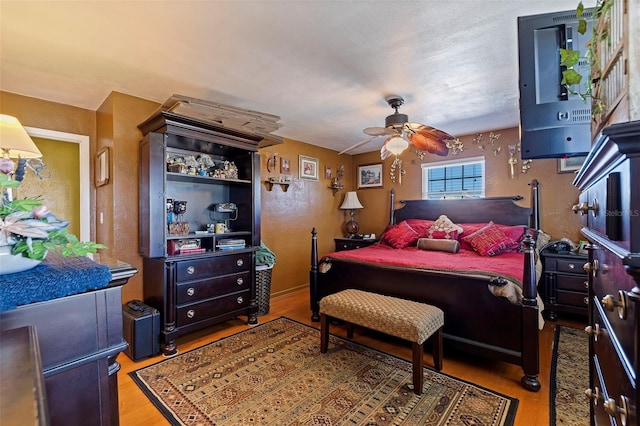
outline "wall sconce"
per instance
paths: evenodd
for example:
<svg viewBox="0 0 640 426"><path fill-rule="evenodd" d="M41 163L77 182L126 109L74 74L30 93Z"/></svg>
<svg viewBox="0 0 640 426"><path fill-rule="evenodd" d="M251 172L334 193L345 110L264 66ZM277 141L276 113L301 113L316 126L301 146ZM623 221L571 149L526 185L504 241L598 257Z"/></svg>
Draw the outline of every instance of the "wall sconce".
<svg viewBox="0 0 640 426"><path fill-rule="evenodd" d="M359 225L354 219L354 210L363 208L363 207L359 200L355 191L350 191L345 194L344 200L339 209L350 210L350 220L345 223L345 231L349 234L349 238L353 238L358 233L359 229Z"/></svg>
<svg viewBox="0 0 640 426"><path fill-rule="evenodd" d="M516 158L515 157L516 149L516 145L508 145L509 156L508 163L510 167L510 176L512 179L515 178L515 166L518 162Z"/></svg>
<svg viewBox="0 0 640 426"><path fill-rule="evenodd" d="M402 160L400 160L397 156L391 165L390 170L390 177L392 182L397 183L401 185L402 181L402 177L405 173L405 171L402 167Z"/></svg>
<svg viewBox="0 0 640 426"><path fill-rule="evenodd" d="M267 171L271 173L276 171L278 162L277 161L277 153L274 153L272 156L267 159Z"/></svg>

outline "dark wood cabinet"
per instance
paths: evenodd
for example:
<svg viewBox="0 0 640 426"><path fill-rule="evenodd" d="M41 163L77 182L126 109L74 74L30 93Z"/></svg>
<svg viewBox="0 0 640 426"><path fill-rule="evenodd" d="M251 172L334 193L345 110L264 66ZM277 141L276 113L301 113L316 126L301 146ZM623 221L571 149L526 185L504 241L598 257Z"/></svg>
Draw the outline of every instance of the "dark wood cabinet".
<svg viewBox="0 0 640 426"><path fill-rule="evenodd" d="M586 267L589 279L589 324L590 386L588 392L590 397L592 425L639 425L640 380L638 376L640 364L640 185L640 121L611 125L604 129L574 181L580 191L579 202L573 210L582 217L582 232L590 242L588 263Z"/></svg>
<svg viewBox="0 0 640 426"><path fill-rule="evenodd" d="M588 277L583 268L588 259L586 255L581 255L570 252L557 252L552 249L546 249L541 252L541 259L543 268L542 294L544 305L544 316L550 320L557 320L557 312L582 315L586 318L588 314Z"/></svg>
<svg viewBox="0 0 640 426"><path fill-rule="evenodd" d="M111 266L112 279L107 287L96 290L26 305L0 313L0 331L4 339L7 332L24 327L31 327L35 329L45 387L48 418L51 425L77 426L94 425L109 426L119 425L117 378L120 365L116 360L117 355L128 347L123 337L122 304L121 288L137 270L128 265L102 258L99 262ZM4 395L12 391L2 379L0 394ZM25 425L28 421L29 413L24 412Z"/></svg>
<svg viewBox="0 0 640 426"><path fill-rule="evenodd" d="M351 250L355 249L369 246L379 241L378 239L367 239L345 238L334 238L335 247L335 251Z"/></svg>
<svg viewBox="0 0 640 426"><path fill-rule="evenodd" d="M140 252L143 257L144 300L147 304L159 310L161 315L161 341L165 355L177 353L175 339L180 336L241 315L247 317L248 324L256 324L255 254L260 244L260 166L257 148L261 137L236 131L167 112L162 110L139 126L144 136L140 144ZM227 232L214 233L215 223L224 223ZM172 207L179 202L187 209L176 210Z"/></svg>

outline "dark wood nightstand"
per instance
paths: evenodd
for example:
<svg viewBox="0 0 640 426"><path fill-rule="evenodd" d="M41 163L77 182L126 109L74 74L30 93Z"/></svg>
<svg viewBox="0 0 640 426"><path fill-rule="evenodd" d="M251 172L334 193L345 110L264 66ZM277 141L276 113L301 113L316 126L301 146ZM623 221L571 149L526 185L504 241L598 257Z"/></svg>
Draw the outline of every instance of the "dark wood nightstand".
<svg viewBox="0 0 640 426"><path fill-rule="evenodd" d="M334 238L335 246L335 251L353 250L354 249L366 247L378 242L380 239L367 239L345 238Z"/></svg>
<svg viewBox="0 0 640 426"><path fill-rule="evenodd" d="M549 249L541 251L541 257L543 268L543 275L541 279L541 294L545 306L544 313L546 318L553 321L557 320L557 312L561 312L579 315L587 317L588 313L588 277L583 268L588 259L586 255L575 254L571 252L558 253Z"/></svg>

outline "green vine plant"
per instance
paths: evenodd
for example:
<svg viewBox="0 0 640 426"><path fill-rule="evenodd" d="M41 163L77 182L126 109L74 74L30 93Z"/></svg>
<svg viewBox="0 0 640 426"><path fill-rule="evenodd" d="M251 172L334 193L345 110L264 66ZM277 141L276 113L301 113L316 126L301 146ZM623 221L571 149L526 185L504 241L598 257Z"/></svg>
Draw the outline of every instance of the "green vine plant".
<svg viewBox="0 0 640 426"><path fill-rule="evenodd" d="M585 59L589 61L592 69L599 68L599 63L597 55L595 51L597 44L602 41L610 42L608 25L599 26L595 23L610 10L613 5L613 0L598 0L594 12L589 19L594 20L592 39L588 42L584 58L581 58L579 50L567 49L560 49L560 65L566 67L562 72L562 77L561 84L564 85L569 93L580 96L586 103L588 99L592 99L592 114L601 114L604 109L603 101L595 96L593 92L593 85L598 80L592 80L591 75L587 75L586 88L586 92L575 91L571 86L580 85L583 77L575 68L581 59ZM584 6L581 0L576 9L576 14L578 18L578 26L577 30L580 34L584 34L587 30L588 19L584 14Z"/></svg>

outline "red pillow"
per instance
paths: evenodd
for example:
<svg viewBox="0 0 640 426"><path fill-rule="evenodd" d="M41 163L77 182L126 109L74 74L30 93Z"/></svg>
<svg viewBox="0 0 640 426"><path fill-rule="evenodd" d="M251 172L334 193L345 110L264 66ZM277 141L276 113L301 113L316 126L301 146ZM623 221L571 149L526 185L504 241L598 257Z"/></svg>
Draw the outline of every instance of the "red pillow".
<svg viewBox="0 0 640 426"><path fill-rule="evenodd" d="M385 231L381 237L381 242L398 249L407 247L417 242L418 238L420 237L416 231L404 221L403 221L396 225L389 226Z"/></svg>
<svg viewBox="0 0 640 426"><path fill-rule="evenodd" d="M495 224L495 226L506 234L517 243L513 248L513 251L519 251L520 245L526 234L527 227L523 225L511 225ZM459 225L463 228L463 232L459 235L461 244L461 248L471 250L473 250L473 247L464 241L464 238L472 234L487 225L487 223L466 223Z"/></svg>
<svg viewBox="0 0 640 426"><path fill-rule="evenodd" d="M495 256L503 252L511 250L519 244L492 222L491 221L487 225L467 236L462 238L462 240L471 246L479 254L483 256Z"/></svg>
<svg viewBox="0 0 640 426"><path fill-rule="evenodd" d="M433 224L434 222L433 220L421 219L406 219L406 223L420 235L420 237L426 237L429 229Z"/></svg>

